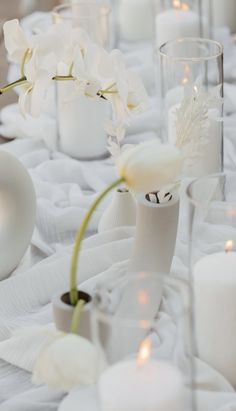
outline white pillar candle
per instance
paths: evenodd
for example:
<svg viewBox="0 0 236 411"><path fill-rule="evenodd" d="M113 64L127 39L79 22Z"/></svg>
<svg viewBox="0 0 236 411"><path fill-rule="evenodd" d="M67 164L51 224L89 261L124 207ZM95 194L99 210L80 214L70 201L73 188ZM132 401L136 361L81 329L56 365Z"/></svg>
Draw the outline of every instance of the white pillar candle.
<svg viewBox="0 0 236 411"><path fill-rule="evenodd" d="M152 0L119 0L119 19L120 35L122 39L129 41L134 41L147 40L152 38L153 32L153 19Z"/></svg>
<svg viewBox="0 0 236 411"><path fill-rule="evenodd" d="M194 267L193 273L194 277L195 310L196 334L198 354L200 358L218 371L236 388L236 290L236 252L222 252L206 256L198 261Z"/></svg>
<svg viewBox="0 0 236 411"><path fill-rule="evenodd" d="M158 14L155 19L156 35L156 43L158 47L169 41L187 37L199 37L200 31L200 24L199 17L197 13L189 9L187 5L182 3L177 7L172 9L168 9Z"/></svg>
<svg viewBox="0 0 236 411"><path fill-rule="evenodd" d="M231 32L235 33L236 31L236 0L213 0L211 1L212 5L212 15L213 25L216 27L227 26L230 28Z"/></svg>
<svg viewBox="0 0 236 411"><path fill-rule="evenodd" d="M57 84L58 90L58 124L59 140L60 149L65 153L73 157L80 159L90 159L102 157L107 153L107 137L105 129L107 123L109 119L110 111L108 102L102 99L95 100L91 98L83 96L76 96L74 85L67 82Z"/></svg>
<svg viewBox="0 0 236 411"><path fill-rule="evenodd" d="M184 408L184 387L183 378L179 370L167 362L152 360L142 366L135 360L128 360L119 363L107 369L100 379L98 386L102 411L182 411Z"/></svg>

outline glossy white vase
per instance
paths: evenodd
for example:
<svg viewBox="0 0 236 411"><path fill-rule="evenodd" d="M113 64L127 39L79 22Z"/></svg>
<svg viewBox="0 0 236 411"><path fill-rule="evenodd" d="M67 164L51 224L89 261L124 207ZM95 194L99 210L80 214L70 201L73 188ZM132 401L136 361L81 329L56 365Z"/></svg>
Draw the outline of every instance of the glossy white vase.
<svg viewBox="0 0 236 411"><path fill-rule="evenodd" d="M112 200L106 209L100 220L98 227L98 232L102 232L108 230L109 230L123 226L135 226L136 222L136 202L132 194L128 191L116 190L113 194Z"/></svg>
<svg viewBox="0 0 236 411"><path fill-rule="evenodd" d="M28 172L21 162L13 155L3 150L0 150L0 262L0 280L4 279L9 276L18 265L23 257L30 243L35 225L36 211L36 198L33 183Z"/></svg>
<svg viewBox="0 0 236 411"><path fill-rule="evenodd" d="M140 195L137 200L137 215L136 230L133 249L128 268L129 272L138 272L143 271L156 272L164 274L168 274L170 271L175 249L179 215L179 199L177 195L173 195L169 201L163 204L158 204L148 201L144 195Z"/></svg>

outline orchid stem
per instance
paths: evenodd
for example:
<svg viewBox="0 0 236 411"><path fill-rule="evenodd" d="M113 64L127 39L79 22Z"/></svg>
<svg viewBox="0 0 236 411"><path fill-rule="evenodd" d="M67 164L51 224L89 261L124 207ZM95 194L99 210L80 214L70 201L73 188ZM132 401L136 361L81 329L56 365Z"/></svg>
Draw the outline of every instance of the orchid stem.
<svg viewBox="0 0 236 411"><path fill-rule="evenodd" d="M59 76L57 75L53 77L52 80L61 81L72 81L76 80L76 78L70 75L68 76Z"/></svg>
<svg viewBox="0 0 236 411"><path fill-rule="evenodd" d="M70 332L73 334L77 334L82 309L85 304L85 301L83 300L78 300L78 302L75 308L74 309L71 323Z"/></svg>
<svg viewBox="0 0 236 411"><path fill-rule="evenodd" d="M4 93L9 90L14 89L16 87L24 84L27 83L27 80L25 76L20 79L14 82L7 85L0 89L0 95Z"/></svg>
<svg viewBox="0 0 236 411"><path fill-rule="evenodd" d="M29 48L28 48L25 53L21 64L21 76L22 78L25 77L25 65L27 61L28 58L31 58L32 54L32 50Z"/></svg>
<svg viewBox="0 0 236 411"><path fill-rule="evenodd" d="M87 228L89 222L94 212L100 203L108 193L123 182L125 180L121 178L116 181L106 188L98 197L91 206L87 212L83 220L79 230L77 234L74 249L71 263L70 278L70 299L71 305L76 306L78 302L77 278L77 271L80 251L81 247L81 243Z"/></svg>

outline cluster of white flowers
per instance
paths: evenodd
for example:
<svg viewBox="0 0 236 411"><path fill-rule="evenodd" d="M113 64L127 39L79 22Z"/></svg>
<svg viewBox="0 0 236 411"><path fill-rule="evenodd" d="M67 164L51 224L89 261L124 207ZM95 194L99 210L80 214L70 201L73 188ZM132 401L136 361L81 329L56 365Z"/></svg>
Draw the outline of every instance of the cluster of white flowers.
<svg viewBox="0 0 236 411"><path fill-rule="evenodd" d="M84 30L77 28L71 28L63 23L54 24L44 33L30 36L26 35L20 26L17 19L4 23L4 29L5 45L9 55L9 60L21 66L21 78L13 86L19 85L21 88L19 100L20 109L23 114L29 114L35 117L40 116L52 79L60 81L73 81L75 85L75 92L93 98L104 98L111 103L113 111L113 120L112 125L113 133L117 136L124 135L123 129L132 113L140 113L147 105L147 95L144 87L139 77L134 73L127 69L123 55L119 50L108 51L91 41ZM9 88L9 85L1 90L2 93Z"/></svg>

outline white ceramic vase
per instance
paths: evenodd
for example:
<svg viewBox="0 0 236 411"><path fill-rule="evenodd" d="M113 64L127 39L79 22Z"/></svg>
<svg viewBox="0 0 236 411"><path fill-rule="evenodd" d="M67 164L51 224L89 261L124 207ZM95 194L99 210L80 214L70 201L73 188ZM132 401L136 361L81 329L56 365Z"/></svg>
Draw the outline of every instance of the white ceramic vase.
<svg viewBox="0 0 236 411"><path fill-rule="evenodd" d="M4 279L10 275L13 270L17 267L25 253L30 243L35 224L36 212L36 198L33 183L29 174L21 162L13 155L3 150L0 150L0 262L0 280Z"/></svg>
<svg viewBox="0 0 236 411"><path fill-rule="evenodd" d="M133 249L128 268L129 272L138 272L143 271L156 272L164 274L168 274L170 271L175 248L178 224L179 212L179 199L177 195L173 195L169 201L163 204L159 204L153 203L147 200L145 195L140 195L137 199L137 215L136 230Z"/></svg>
<svg viewBox="0 0 236 411"><path fill-rule="evenodd" d="M98 232L102 232L108 230L109 230L123 226L135 226L136 222L136 202L132 194L128 191L116 190L113 194L113 198L102 216L98 226Z"/></svg>
<svg viewBox="0 0 236 411"><path fill-rule="evenodd" d="M54 321L57 329L66 333L69 333L70 331L74 307L70 305L69 292L62 294L61 293L54 296L52 300L53 312ZM79 298L84 300L86 303L83 307L80 315L80 319L78 327L78 334L83 337L87 339L91 340L91 303L92 299L90 295L84 292L80 291L79 294Z"/></svg>

